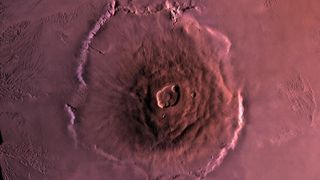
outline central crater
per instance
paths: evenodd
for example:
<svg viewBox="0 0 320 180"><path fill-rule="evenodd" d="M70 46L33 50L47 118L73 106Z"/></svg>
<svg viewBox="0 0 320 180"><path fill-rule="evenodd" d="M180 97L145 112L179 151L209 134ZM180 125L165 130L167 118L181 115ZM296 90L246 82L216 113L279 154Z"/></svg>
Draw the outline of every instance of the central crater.
<svg viewBox="0 0 320 180"><path fill-rule="evenodd" d="M180 94L179 86L175 85L169 85L165 86L156 93L156 98L158 107L162 108L166 108L175 106L178 103Z"/></svg>

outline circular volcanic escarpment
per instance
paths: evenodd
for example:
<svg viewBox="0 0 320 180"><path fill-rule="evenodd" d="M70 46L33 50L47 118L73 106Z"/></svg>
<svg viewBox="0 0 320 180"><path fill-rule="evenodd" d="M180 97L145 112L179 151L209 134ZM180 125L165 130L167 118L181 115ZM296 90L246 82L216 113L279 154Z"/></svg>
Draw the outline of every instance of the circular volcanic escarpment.
<svg viewBox="0 0 320 180"><path fill-rule="evenodd" d="M120 13L110 20L109 24L105 25L92 42L94 49L99 49L101 53L91 49L86 74L88 90L88 94L86 102L79 110L80 121L76 128L82 143L94 147L122 160L132 161L158 175L197 172L217 160L223 149L231 143L235 130L238 126L237 121L238 106L235 93L226 87L220 71L222 57L221 54L226 54L228 50L226 42L219 38L219 34L200 26L193 18L183 18L174 25L168 19L167 12L156 14L145 17L133 16L128 17Z"/></svg>

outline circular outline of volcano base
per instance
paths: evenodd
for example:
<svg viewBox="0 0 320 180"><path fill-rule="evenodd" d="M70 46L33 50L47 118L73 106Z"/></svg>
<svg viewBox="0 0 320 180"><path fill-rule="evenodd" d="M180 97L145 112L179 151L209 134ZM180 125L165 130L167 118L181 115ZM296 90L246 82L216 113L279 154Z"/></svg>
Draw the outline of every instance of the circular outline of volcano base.
<svg viewBox="0 0 320 180"><path fill-rule="evenodd" d="M228 38L219 32L199 24L194 18L182 15L174 24L170 19L170 11L165 9L157 13L144 16L128 14L119 10L115 16L115 9L109 10L102 16L83 44L81 64L78 71L81 88L85 87L86 100L78 109L78 116L79 122L74 125L79 139L83 144L113 157L119 161L132 162L147 171L154 177L160 177L164 174L174 175L181 174L190 174L200 177L204 176L220 165L228 150L234 148L244 124L242 116L243 112L242 99L239 90L233 91L226 86L224 77L221 72L221 67L228 56L230 45ZM168 86L178 87L176 99L170 101L172 94L167 96L168 105L159 107L157 94ZM90 44L100 51L88 51ZM86 75L82 73L86 68Z"/></svg>

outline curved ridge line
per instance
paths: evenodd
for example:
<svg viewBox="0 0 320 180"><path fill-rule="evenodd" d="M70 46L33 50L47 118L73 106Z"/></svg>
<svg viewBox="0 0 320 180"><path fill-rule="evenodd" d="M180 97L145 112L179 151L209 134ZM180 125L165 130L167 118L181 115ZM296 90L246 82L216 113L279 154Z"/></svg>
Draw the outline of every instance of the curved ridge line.
<svg viewBox="0 0 320 180"><path fill-rule="evenodd" d="M238 99L238 126L231 141L229 145L225 147L220 151L217 159L213 162L208 162L208 163L205 169L204 169L202 173L200 169L201 178L202 177L208 176L206 175L211 172L221 165L221 164L227 155L228 154L228 150L232 149L233 150L235 148L239 138L241 132L245 124L243 116L244 113L243 98L240 91L239 90L237 95Z"/></svg>
<svg viewBox="0 0 320 180"><path fill-rule="evenodd" d="M87 85L83 78L83 70L85 65L87 61L88 55L88 51L89 47L92 42L92 40L97 33L102 27L111 17L115 15L116 10L115 9L115 1L112 1L111 3L106 6L106 8L105 12L98 20L91 31L89 31L88 35L84 41L83 40L82 46L80 52L80 63L77 70L77 77L81 84L81 85L85 86Z"/></svg>

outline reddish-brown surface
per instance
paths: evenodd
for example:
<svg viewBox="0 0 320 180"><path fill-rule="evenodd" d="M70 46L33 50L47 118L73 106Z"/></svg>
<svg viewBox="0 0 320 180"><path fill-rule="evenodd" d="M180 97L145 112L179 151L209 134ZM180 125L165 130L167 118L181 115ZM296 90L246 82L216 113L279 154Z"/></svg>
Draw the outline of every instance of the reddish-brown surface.
<svg viewBox="0 0 320 180"><path fill-rule="evenodd" d="M199 178L229 180L301 180L316 180L320 178L319 167L320 155L319 146L319 113L318 109L320 84L318 78L320 48L320 3L315 0L301 1L277 0L255 1L251 0L231 1L114 1L86 0L80 1L2 0L0 4L0 159L2 177L9 180L36 179L106 180L111 179L195 179Z"/></svg>

